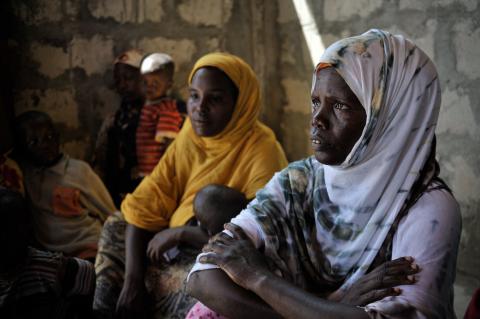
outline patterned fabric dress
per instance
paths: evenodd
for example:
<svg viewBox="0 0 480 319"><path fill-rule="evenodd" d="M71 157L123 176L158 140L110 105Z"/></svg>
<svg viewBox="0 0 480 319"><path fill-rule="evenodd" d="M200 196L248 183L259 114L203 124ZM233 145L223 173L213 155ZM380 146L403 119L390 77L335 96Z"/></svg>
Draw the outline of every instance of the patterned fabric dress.
<svg viewBox="0 0 480 319"><path fill-rule="evenodd" d="M113 318L112 311L115 307L123 285L125 264L125 236L126 222L121 213L117 212L106 220L99 244L100 247L95 266L97 277L97 283L94 302L94 313L97 318ZM153 303L151 311L155 318L183 319L196 300L186 294L184 281L199 251L183 249L171 264L163 264L159 266L148 266L145 282Z"/></svg>

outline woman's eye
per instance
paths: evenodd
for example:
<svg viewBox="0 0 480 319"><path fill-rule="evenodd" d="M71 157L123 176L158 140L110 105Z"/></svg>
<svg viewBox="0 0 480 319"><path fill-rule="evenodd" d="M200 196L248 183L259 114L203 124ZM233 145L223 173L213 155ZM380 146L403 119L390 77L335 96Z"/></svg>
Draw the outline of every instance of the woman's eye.
<svg viewBox="0 0 480 319"><path fill-rule="evenodd" d="M315 109L319 107L320 107L320 101L318 100L312 100L312 108L316 108Z"/></svg>
<svg viewBox="0 0 480 319"><path fill-rule="evenodd" d="M194 100L198 99L198 94L196 93L190 93L190 99Z"/></svg>
<svg viewBox="0 0 480 319"><path fill-rule="evenodd" d="M211 100L213 101L211 102L217 103L222 102L223 99L222 96L218 95L219 96L212 96Z"/></svg>
<svg viewBox="0 0 480 319"><path fill-rule="evenodd" d="M334 104L334 108L337 109L342 110L346 110L350 108L346 105L346 104L338 102L335 102Z"/></svg>

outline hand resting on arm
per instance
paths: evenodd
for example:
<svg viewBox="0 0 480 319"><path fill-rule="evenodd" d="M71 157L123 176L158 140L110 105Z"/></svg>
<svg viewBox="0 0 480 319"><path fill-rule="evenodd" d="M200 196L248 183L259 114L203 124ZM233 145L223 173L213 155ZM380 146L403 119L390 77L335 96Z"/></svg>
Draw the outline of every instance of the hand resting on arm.
<svg viewBox="0 0 480 319"><path fill-rule="evenodd" d="M391 295L397 295L401 293L400 289L394 287L398 285L412 284L416 281L412 276L420 270L411 257L406 257L387 262L375 269L353 285L341 301L337 302L322 299L303 290L293 285L272 273L266 266L263 255L256 250L253 245L240 228L233 224L227 224L226 229L232 232L233 238L223 233L214 237L204 249L204 252L211 252L200 259L201 262L217 264L231 280L241 287L252 292L261 298L277 312L282 316L288 318L311 318L323 314L325 318L336 318L340 317L357 318L368 318L367 314L362 309L358 307ZM203 300L201 291L196 297L218 312L228 317L230 313L223 311L214 298L210 300ZM201 278L201 275L212 270L200 272L197 276ZM190 286L195 284L195 280L187 284ZM194 293L197 289L190 287ZM193 273L191 279L195 278Z"/></svg>

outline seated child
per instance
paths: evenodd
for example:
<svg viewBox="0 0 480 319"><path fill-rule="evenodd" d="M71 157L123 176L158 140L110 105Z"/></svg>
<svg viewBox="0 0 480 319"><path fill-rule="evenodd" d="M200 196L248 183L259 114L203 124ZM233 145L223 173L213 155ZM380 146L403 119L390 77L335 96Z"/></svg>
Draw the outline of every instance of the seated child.
<svg viewBox="0 0 480 319"><path fill-rule="evenodd" d="M146 56L141 62L140 71L142 77L145 99L145 103L141 111L139 122L136 133L136 148L139 177L143 177L151 173L168 146L177 135L183 122L183 119L178 110L177 101L166 96L168 91L173 85L174 63L172 59L169 55L161 53L154 53Z"/></svg>
<svg viewBox="0 0 480 319"><path fill-rule="evenodd" d="M224 229L223 225L228 222L237 215L241 210L247 206L248 202L245 197L242 198L239 193L233 193L230 189L220 185L209 185L198 192L194 200L195 214L199 226L211 237ZM190 310L185 319L226 319L226 318L214 312L200 302L197 302ZM220 202L214 199L221 197L222 201ZM227 202L231 203L228 205L223 205Z"/></svg>
<svg viewBox="0 0 480 319"><path fill-rule="evenodd" d="M93 260L97 251L97 244L104 220L116 209L110 196L104 185L88 164L80 160L73 159L59 152L59 137L51 119L47 114L37 111L29 111L17 116L15 130L15 152L24 175L24 182L27 196L31 203L33 211L33 227L36 241L45 249L58 252L62 252L69 256Z"/></svg>
<svg viewBox="0 0 480 319"><path fill-rule="evenodd" d="M41 251L29 246L31 217L26 201L20 193L0 186L0 217L2 221L0 225L0 248L2 255L0 262L0 318L71 318L77 315L88 316L95 283L95 277L93 265L89 262L80 259L63 257L61 254Z"/></svg>

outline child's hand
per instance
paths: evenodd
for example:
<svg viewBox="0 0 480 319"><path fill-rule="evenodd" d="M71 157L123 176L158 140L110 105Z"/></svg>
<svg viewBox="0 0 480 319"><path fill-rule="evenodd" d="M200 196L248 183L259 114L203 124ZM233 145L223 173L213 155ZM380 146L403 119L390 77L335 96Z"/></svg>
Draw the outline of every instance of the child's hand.
<svg viewBox="0 0 480 319"><path fill-rule="evenodd" d="M163 254L169 249L174 247L180 243L181 233L182 230L180 226L176 228L169 228L161 231L154 236L150 241L147 248L147 256L152 262L156 264L160 263L164 261Z"/></svg>

